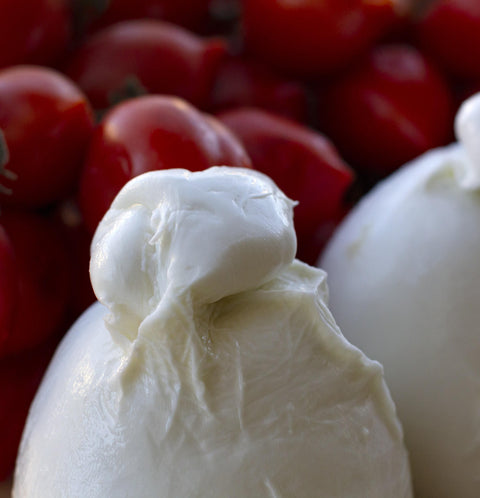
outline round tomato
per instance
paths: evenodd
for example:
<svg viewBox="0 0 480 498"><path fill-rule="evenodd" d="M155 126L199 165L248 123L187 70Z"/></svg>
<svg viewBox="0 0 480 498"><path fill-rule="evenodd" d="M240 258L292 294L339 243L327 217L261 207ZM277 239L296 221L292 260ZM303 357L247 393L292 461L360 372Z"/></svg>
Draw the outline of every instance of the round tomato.
<svg viewBox="0 0 480 498"><path fill-rule="evenodd" d="M104 118L94 134L80 182L79 203L87 227L93 231L120 189L128 180L144 172L160 169L183 168L195 171L202 170L214 165L227 165L243 167L249 167L251 162L243 147L233 134L213 117L202 113L185 101L176 97L160 96L144 96L126 101L113 108Z"/></svg>
<svg viewBox="0 0 480 498"><path fill-rule="evenodd" d="M71 35L71 28L70 21L71 15L68 0L0 0L0 67L29 63L48 65L56 63L67 50Z"/></svg>
<svg viewBox="0 0 480 498"><path fill-rule="evenodd" d="M6 339L0 346L0 357L32 348L44 342L59 331L65 319L71 291L71 277L67 246L58 225L51 220L33 212L21 211L8 211L4 209L0 215L0 222L11 242L15 263L15 281L11 283L8 290L13 300L13 313Z"/></svg>
<svg viewBox="0 0 480 498"><path fill-rule="evenodd" d="M208 101L216 69L226 50L225 43L218 39L205 40L175 25L155 20L127 21L110 26L86 39L84 44L73 54L65 71L84 90L95 109L105 109L133 92L138 94L145 93L170 94L181 97L200 107L204 107Z"/></svg>
<svg viewBox="0 0 480 498"><path fill-rule="evenodd" d="M213 89L210 108L217 112L226 109L243 106L252 106L259 107L297 121L302 122L307 120L307 92L300 82L284 78L257 62L243 57L228 57L223 61L218 70Z"/></svg>
<svg viewBox="0 0 480 498"><path fill-rule="evenodd" d="M252 160L253 167L271 177L288 197L299 202L294 211L294 219L297 236L315 233L321 224L338 218L338 213L344 210L344 196L353 179L352 171L341 158L331 142L321 134L297 123L260 109L250 108L240 108L221 113L218 117L225 124L240 138Z"/></svg>
<svg viewBox="0 0 480 498"><path fill-rule="evenodd" d="M407 45L386 45L376 47L354 67L332 83L329 88L321 90L319 117L321 128L334 142L344 157L353 165L377 178L385 176L403 164L431 148L446 144L451 140L453 127L453 98L445 77L417 50Z"/></svg>
<svg viewBox="0 0 480 498"><path fill-rule="evenodd" d="M438 0L431 3L431 7L414 27L422 50L433 58L445 70L452 75L464 78L480 78L480 2L476 0Z"/></svg>
<svg viewBox="0 0 480 498"><path fill-rule="evenodd" d="M33 66L17 66L0 71L0 128L3 132L7 149L7 160L4 165L16 178L2 178L2 184L12 191L8 194L0 193L0 203L25 207L33 207L42 206L56 201L67 195L75 186L86 146L93 130L93 115L85 96L68 78L51 69Z"/></svg>
<svg viewBox="0 0 480 498"><path fill-rule="evenodd" d="M290 1L268 0L243 0L243 25L246 48L250 53L283 71L307 77L315 77L343 67L357 55L371 46L398 19L394 0L381 0L377 1L365 0L300 0Z"/></svg>

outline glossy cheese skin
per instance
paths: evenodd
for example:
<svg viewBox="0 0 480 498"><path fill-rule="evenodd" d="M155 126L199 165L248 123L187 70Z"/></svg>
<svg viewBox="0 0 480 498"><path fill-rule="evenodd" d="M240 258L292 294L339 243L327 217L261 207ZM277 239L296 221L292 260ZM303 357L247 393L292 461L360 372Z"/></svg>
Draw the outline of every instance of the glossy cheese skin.
<svg viewBox="0 0 480 498"><path fill-rule="evenodd" d="M351 213L336 232L319 264L327 272L330 291L330 308L347 339L384 365L385 375L405 431L405 438L411 461L415 497L476 498L480 495L480 154L480 95L463 103L456 120L456 131L459 142L428 153L404 167L370 192Z"/></svg>
<svg viewBox="0 0 480 498"><path fill-rule="evenodd" d="M250 497L411 498L409 466L401 428L379 365L345 340L326 305L325 273L294 260L295 248L291 202L263 175L232 168L216 168L198 174L183 171L147 173L124 188L101 224L93 241L91 275L99 300L73 326L59 348L35 400L26 427L15 474L14 497L159 497L246 498Z"/></svg>

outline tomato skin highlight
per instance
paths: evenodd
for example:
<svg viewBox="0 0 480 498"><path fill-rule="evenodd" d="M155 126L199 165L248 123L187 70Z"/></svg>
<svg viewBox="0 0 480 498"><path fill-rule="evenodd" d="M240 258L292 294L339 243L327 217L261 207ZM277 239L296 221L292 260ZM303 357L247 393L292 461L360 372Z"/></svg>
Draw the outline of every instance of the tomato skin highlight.
<svg viewBox="0 0 480 498"><path fill-rule="evenodd" d="M0 346L0 357L21 352L35 347L45 342L62 328L71 294L71 273L66 243L57 224L47 217L31 212L23 211L3 210L0 214L0 223L4 228L12 244L16 266L16 280L10 289L15 300L11 325L7 338Z"/></svg>
<svg viewBox="0 0 480 498"><path fill-rule="evenodd" d="M337 217L339 211L343 211L343 196L353 180L353 173L339 155L331 142L325 136L295 122L260 109L244 107L220 113L217 117L240 138L252 160L253 167L271 177L285 194L292 199L299 202L294 211L294 221L297 235L309 234L315 231L321 223Z"/></svg>
<svg viewBox="0 0 480 498"><path fill-rule="evenodd" d="M66 74L75 81L86 94L95 109L104 110L114 104L115 96L122 93L130 81L136 82L142 93L168 94L178 96L185 99L198 107L206 107L217 67L226 52L226 43L220 39L204 39L186 30L172 24L153 20L138 20L119 23L108 27L87 38L82 46L74 53L65 69Z"/></svg>
<svg viewBox="0 0 480 498"><path fill-rule="evenodd" d="M319 115L320 127L334 142L346 160L363 172L378 178L385 176L413 158L432 148L447 144L452 138L454 107L452 93L443 75L415 48L404 45L385 45L376 47L340 78L336 79L328 88L320 91L320 103Z"/></svg>
<svg viewBox="0 0 480 498"><path fill-rule="evenodd" d="M0 68L21 64L33 64L52 65L58 62L66 52L72 36L72 30L70 20L70 8L67 0L0 0Z"/></svg>
<svg viewBox="0 0 480 498"><path fill-rule="evenodd" d="M284 72L301 77L314 78L345 67L353 58L369 48L397 21L398 17L394 1L372 2L361 0L297 0L293 2L284 0L243 0L243 27L246 50L257 58Z"/></svg>
<svg viewBox="0 0 480 498"><path fill-rule="evenodd" d="M125 183L132 178L148 171L161 169L180 168L196 171L217 165L251 167L251 161L240 142L228 129L211 116L202 113L181 98L162 96L144 96L126 101L113 108L104 118L94 133L80 181L79 204L87 228L93 232L118 192Z"/></svg>
<svg viewBox="0 0 480 498"><path fill-rule="evenodd" d="M82 92L66 77L54 70L35 66L17 66L0 71L0 128L4 133L10 158L5 167L17 175L15 180L2 179L2 184L12 190L10 195L0 194L0 204L31 208L43 206L55 202L64 197L75 188L85 149L93 130L93 115L90 106Z"/></svg>

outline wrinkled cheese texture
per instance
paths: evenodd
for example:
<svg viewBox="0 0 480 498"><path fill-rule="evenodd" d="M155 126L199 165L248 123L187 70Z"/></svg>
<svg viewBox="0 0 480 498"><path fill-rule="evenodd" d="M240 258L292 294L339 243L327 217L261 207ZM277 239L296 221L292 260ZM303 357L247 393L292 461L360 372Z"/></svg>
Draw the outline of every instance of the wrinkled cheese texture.
<svg viewBox="0 0 480 498"><path fill-rule="evenodd" d="M419 498L478 498L480 494L480 188L480 96L475 96L463 104L456 118L456 131L459 142L428 153L406 166L377 186L351 213L337 231L324 253L320 266L327 271L330 294L330 308L347 339L384 365L386 378L404 428L407 447L410 453L415 496Z"/></svg>
<svg viewBox="0 0 480 498"><path fill-rule="evenodd" d="M409 468L400 425L379 364L348 343L338 329L326 305L325 273L294 260L296 242L292 219L292 204L266 176L248 170L220 167L197 173L178 170L152 172L133 179L120 193L97 230L92 247L91 278L99 300L74 325L59 348L35 400L25 430L15 474L14 497L35 497L260 498L315 497L398 498L411 497Z"/></svg>

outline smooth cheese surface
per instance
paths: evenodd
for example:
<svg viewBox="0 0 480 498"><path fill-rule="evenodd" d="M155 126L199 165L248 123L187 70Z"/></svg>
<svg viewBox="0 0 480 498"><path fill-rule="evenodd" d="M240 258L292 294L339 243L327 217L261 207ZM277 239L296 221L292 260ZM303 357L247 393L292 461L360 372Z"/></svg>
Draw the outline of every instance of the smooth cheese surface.
<svg viewBox="0 0 480 498"><path fill-rule="evenodd" d="M480 98L476 96L463 104L456 121L458 143L427 153L382 182L365 197L341 225L328 246L319 264L328 274L331 310L347 339L384 365L385 375L405 431L406 444L410 454L415 494L419 498L450 498L454 496L473 498L480 496L480 194L479 186L480 156Z"/></svg>
<svg viewBox="0 0 480 498"><path fill-rule="evenodd" d="M409 466L401 429L379 363L372 361L343 337L326 305L327 293L324 272L296 261L291 202L263 175L233 168L215 168L202 173L179 171L147 173L125 187L100 225L92 245L91 278L99 300L74 325L61 344L36 397L26 427L15 474L14 497L201 497L205 498L292 497L411 497Z"/></svg>

